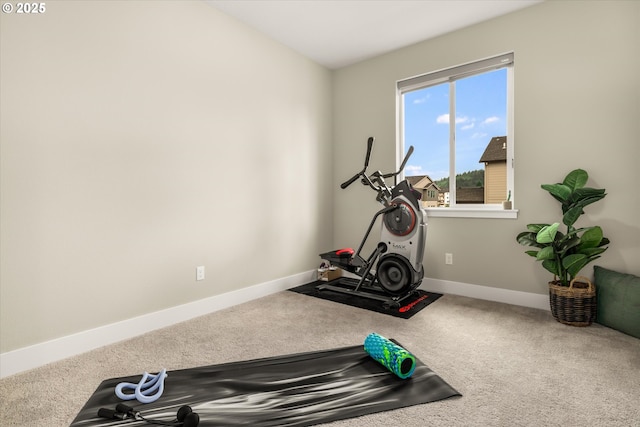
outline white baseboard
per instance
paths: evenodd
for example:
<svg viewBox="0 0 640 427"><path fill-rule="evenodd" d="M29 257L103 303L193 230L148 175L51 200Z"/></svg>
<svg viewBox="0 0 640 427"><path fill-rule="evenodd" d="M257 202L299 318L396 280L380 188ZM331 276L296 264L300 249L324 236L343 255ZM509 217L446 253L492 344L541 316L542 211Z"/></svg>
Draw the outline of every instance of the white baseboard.
<svg viewBox="0 0 640 427"><path fill-rule="evenodd" d="M103 326L71 335L0 354L0 378L2 378L73 356L107 345L111 344L200 316L288 289L315 280L317 271L313 270L259 284L174 307Z"/></svg>
<svg viewBox="0 0 640 427"><path fill-rule="evenodd" d="M451 294L515 305L545 310L549 310L549 296L545 295L484 286L444 280L425 278L422 282L421 289L444 294Z"/></svg>
<svg viewBox="0 0 640 427"><path fill-rule="evenodd" d="M288 289L315 280L316 271L312 270L211 297L111 324L16 350L0 354L0 378L2 378L73 356L107 345L138 336L145 333L175 324ZM421 286L425 290L446 294L450 294L541 309L549 310L549 299L547 295L543 295L443 280L425 278Z"/></svg>

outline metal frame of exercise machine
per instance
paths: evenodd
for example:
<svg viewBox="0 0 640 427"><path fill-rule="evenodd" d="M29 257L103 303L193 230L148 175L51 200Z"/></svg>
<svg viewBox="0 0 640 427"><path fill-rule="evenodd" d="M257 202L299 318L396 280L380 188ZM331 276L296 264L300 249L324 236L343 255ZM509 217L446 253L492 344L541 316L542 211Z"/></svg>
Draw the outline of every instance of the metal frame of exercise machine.
<svg viewBox="0 0 640 427"><path fill-rule="evenodd" d="M397 176L401 173L413 151L413 146L410 147L398 171L386 174L376 171L368 175L367 170L375 138L369 137L367 143L367 150L363 169L340 185L344 190L359 178L362 184L371 188L377 193L376 200L385 207L375 213L357 250L344 248L320 254L321 258L333 265L356 275L359 279L342 277L315 287L320 292L327 290L344 293L381 301L385 307L399 306L402 301L412 295L424 277L423 260L426 237L427 217L426 212L420 205L421 192L413 189L410 183L405 179L397 183ZM377 220L382 215L382 222L380 240L371 254L365 259L360 254ZM389 186L385 180L394 177L394 186Z"/></svg>

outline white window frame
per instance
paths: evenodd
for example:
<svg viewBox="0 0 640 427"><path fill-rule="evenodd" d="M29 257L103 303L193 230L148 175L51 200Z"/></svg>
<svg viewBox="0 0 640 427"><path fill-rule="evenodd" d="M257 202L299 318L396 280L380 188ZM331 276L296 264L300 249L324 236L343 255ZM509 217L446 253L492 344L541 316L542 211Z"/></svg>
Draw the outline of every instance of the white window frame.
<svg viewBox="0 0 640 427"><path fill-rule="evenodd" d="M397 165L401 162L404 155L404 109L403 94L444 83L452 83L462 78L486 72L494 69L507 68L507 74L507 136L507 190L511 193L512 209L506 211L500 204L455 204L456 179L455 162L455 120L450 120L450 136L449 140L450 154L449 180L450 184L450 207L426 208L428 216L435 217L501 218L516 219L519 210L515 209L514 168L515 164L514 153L515 140L513 133L514 113L514 52L507 53L401 80L396 82L396 93ZM449 117L455 117L455 84L450 84L450 106Z"/></svg>

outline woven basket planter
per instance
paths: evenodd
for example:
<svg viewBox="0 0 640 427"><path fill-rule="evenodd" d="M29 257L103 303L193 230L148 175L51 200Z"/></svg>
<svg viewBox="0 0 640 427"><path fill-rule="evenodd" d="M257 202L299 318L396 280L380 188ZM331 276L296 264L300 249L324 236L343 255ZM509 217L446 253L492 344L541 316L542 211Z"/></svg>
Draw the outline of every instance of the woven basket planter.
<svg viewBox="0 0 640 427"><path fill-rule="evenodd" d="M595 287L588 278L577 276L571 281L569 286L561 286L559 281L555 280L549 283L550 306L552 315L558 322L574 326L588 326L592 324L596 316L596 292Z"/></svg>

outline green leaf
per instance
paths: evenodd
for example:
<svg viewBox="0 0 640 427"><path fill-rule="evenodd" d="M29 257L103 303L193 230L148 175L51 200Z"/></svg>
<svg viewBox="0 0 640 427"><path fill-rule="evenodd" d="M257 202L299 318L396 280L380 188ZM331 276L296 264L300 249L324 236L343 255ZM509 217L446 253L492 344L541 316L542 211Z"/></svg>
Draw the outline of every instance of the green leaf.
<svg viewBox="0 0 640 427"><path fill-rule="evenodd" d="M579 199L590 197L598 196L602 196L602 197L606 196L606 189L598 189L590 187L581 187L583 188L578 188L573 191L572 194Z"/></svg>
<svg viewBox="0 0 640 427"><path fill-rule="evenodd" d="M537 258L537 255L539 251L531 250L527 251L525 251L525 253L533 257Z"/></svg>
<svg viewBox="0 0 640 427"><path fill-rule="evenodd" d="M609 248L596 247L598 248L582 248L578 249L578 253L583 254L590 258L590 259L595 256L600 254L607 250Z"/></svg>
<svg viewBox="0 0 640 427"><path fill-rule="evenodd" d="M516 241L520 244L526 246L542 247L544 246L536 242L536 234L538 233L530 232L523 232L517 235Z"/></svg>
<svg viewBox="0 0 640 427"><path fill-rule="evenodd" d="M570 196L572 191L570 187L562 184L544 184L540 186L547 191L555 197L560 201L563 202L567 201Z"/></svg>
<svg viewBox="0 0 640 427"><path fill-rule="evenodd" d="M566 211L566 212L563 216L563 223L568 226L572 226L577 220L584 212L581 206L574 206Z"/></svg>
<svg viewBox="0 0 640 427"><path fill-rule="evenodd" d="M603 237L603 233L601 227L597 226L588 228L582 235L581 238L581 247L586 248L593 248L598 247Z"/></svg>
<svg viewBox="0 0 640 427"><path fill-rule="evenodd" d="M579 272L590 260L586 255L582 254L573 254L564 258L562 262L563 266L567 271L572 278L576 276Z"/></svg>
<svg viewBox="0 0 640 427"><path fill-rule="evenodd" d="M609 238L603 237L598 247L602 247L608 245L610 242Z"/></svg>
<svg viewBox="0 0 640 427"><path fill-rule="evenodd" d="M545 247L539 251L538 252L536 256L537 260L543 260L554 259L555 255L554 256L554 251L552 246L549 246Z"/></svg>
<svg viewBox="0 0 640 427"><path fill-rule="evenodd" d="M544 227L550 225L548 224L528 224L527 227L527 229L535 233L537 233Z"/></svg>
<svg viewBox="0 0 640 427"><path fill-rule="evenodd" d="M577 189L584 187L588 180L588 174L585 170L577 169L570 172L564 179L563 184L570 188L570 191L574 191Z"/></svg>
<svg viewBox="0 0 640 427"><path fill-rule="evenodd" d="M572 236L567 235L567 238L561 239L559 245L557 245L556 249L560 256L564 256L569 250L579 245L580 243L580 238L574 235Z"/></svg>
<svg viewBox="0 0 640 427"><path fill-rule="evenodd" d="M562 277L558 264L555 260L545 260L543 261L542 262L542 266L548 271L555 275L555 276Z"/></svg>
<svg viewBox="0 0 640 427"><path fill-rule="evenodd" d="M555 223L548 226L543 227L536 235L536 239L537 243L541 243L541 244L553 242L557 233L558 228L560 223Z"/></svg>
<svg viewBox="0 0 640 427"><path fill-rule="evenodd" d="M602 199L606 196L605 189L583 188L574 190L568 200L571 206L577 206L584 207L588 205L596 202Z"/></svg>

